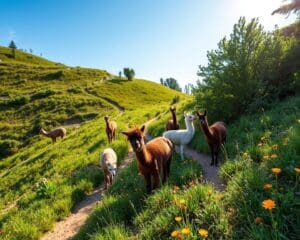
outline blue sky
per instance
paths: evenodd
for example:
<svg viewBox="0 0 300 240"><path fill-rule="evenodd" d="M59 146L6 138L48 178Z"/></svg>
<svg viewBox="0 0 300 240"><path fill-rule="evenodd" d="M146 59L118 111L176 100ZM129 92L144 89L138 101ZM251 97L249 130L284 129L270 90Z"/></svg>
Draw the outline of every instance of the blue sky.
<svg viewBox="0 0 300 240"><path fill-rule="evenodd" d="M116 74L125 67L131 67L135 69L137 77L147 79L158 82L160 78L175 77L183 87L186 83L195 83L198 78L196 74L199 64L207 64L206 55L207 50L215 49L219 40L224 36L230 34L233 24L237 22L240 16L246 16L249 20L253 17L259 17L266 30L272 30L275 24L283 26L293 21L293 17L286 18L280 15L271 16L271 12L283 2L279 0L149 0L19 0L0 0L0 45L7 46L10 40L14 40L19 48L32 49L38 56L41 52L45 58L72 66L79 66L105 69L112 73Z"/></svg>

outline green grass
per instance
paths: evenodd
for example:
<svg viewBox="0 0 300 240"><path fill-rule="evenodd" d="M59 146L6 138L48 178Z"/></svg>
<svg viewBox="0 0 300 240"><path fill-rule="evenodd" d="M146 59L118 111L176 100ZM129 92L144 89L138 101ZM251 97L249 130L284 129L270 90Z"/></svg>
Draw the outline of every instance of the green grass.
<svg viewBox="0 0 300 240"><path fill-rule="evenodd" d="M58 64L18 51L16 60L9 57L9 49L0 47L0 58L2 62L0 66L0 103L1 107L0 128L0 141L1 153L8 146L12 151L1 156L0 167L0 227L1 231L0 239L37 239L46 231L50 230L55 222L66 217L75 205L103 181L103 175L99 165L99 152L109 146L116 150L120 164L128 149L128 143L119 132L131 125L139 125L167 109L175 96L180 95L183 100L186 95L178 93L160 85L143 80L127 81L123 79L114 79L107 71L93 69L79 68L73 68ZM39 135L38 131L40 127L50 128L63 125L67 128L67 138L52 145L51 139ZM107 114L117 121L119 130L116 141L109 145L106 139L104 117ZM115 105L120 106L125 111L122 115ZM134 87L136 96L131 96ZM71 124L79 122L80 126ZM143 98L138 97L143 94Z"/></svg>
<svg viewBox="0 0 300 240"><path fill-rule="evenodd" d="M153 114L157 114L161 109L159 105L164 106L170 104L173 98L178 95L183 99L187 96L180 93L149 81L143 80L137 80L129 81L117 78L103 70L91 69L76 67L68 67L64 65L55 63L23 52L17 51L16 59L10 58L10 49L2 47L0 47L0 59L4 62L0 64L0 150L0 158L4 158L17 152L23 147L30 145L35 141L41 127L48 129L58 126L64 125L67 127L72 124L76 124L95 119L98 116L102 116L106 114L115 114L117 105L120 109L127 111L142 109L149 109L148 117ZM139 122L134 116L133 122ZM145 116L140 116L141 120Z"/></svg>
<svg viewBox="0 0 300 240"><path fill-rule="evenodd" d="M149 228L142 226L141 221L142 216L152 219L153 215L164 214L164 206L167 206L175 195L172 190L174 185L184 188L189 188L188 183L194 179L200 179L201 173L200 166L188 160L181 161L177 155L171 165L171 175L168 184L155 191L155 193L148 198L143 177L137 174L137 167L135 161L130 164L129 168L123 171L118 177L113 185L106 194L100 204L95 210L84 227L74 239L120 239L114 235L107 229L109 229L119 235L121 232L124 239L134 237L132 238L140 239L145 231ZM157 239L154 235L149 239ZM160 207L156 208L159 203ZM152 209L154 205L156 209Z"/></svg>

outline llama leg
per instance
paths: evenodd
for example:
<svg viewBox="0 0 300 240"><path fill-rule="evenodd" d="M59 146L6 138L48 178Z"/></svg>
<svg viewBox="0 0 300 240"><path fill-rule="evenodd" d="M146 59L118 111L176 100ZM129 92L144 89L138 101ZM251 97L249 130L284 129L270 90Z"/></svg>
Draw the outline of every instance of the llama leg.
<svg viewBox="0 0 300 240"><path fill-rule="evenodd" d="M181 159L182 160L184 160L184 154L183 156L184 150L184 145L180 145Z"/></svg>
<svg viewBox="0 0 300 240"><path fill-rule="evenodd" d="M159 187L160 177L159 172L155 172L154 174L154 178L153 189L155 189Z"/></svg>
<svg viewBox="0 0 300 240"><path fill-rule="evenodd" d="M147 193L151 193L151 175L149 174L145 175L144 174L144 178L146 183L146 187Z"/></svg>
<svg viewBox="0 0 300 240"><path fill-rule="evenodd" d="M170 168L172 157L172 155L168 160L166 166L166 178L168 178L170 173Z"/></svg>
<svg viewBox="0 0 300 240"><path fill-rule="evenodd" d="M211 166L214 165L214 149L215 148L211 147L211 155L212 159L211 160L211 165L210 163Z"/></svg>
<svg viewBox="0 0 300 240"><path fill-rule="evenodd" d="M216 151L215 154L215 165L217 168L218 164L218 151Z"/></svg>
<svg viewBox="0 0 300 240"><path fill-rule="evenodd" d="M109 179L108 180L108 175L106 172L105 179L105 185L104 189L105 191L108 187L108 183Z"/></svg>

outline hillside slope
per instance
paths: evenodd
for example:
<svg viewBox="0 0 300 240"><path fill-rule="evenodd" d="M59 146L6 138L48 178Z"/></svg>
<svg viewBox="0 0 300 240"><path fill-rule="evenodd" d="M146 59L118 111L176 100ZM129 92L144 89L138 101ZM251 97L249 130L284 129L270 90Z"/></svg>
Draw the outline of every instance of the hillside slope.
<svg viewBox="0 0 300 240"><path fill-rule="evenodd" d="M144 80L137 80L129 81L117 78L102 70L68 67L17 51L16 60L9 58L9 49L0 47L0 107L0 135L1 155L8 145L13 151L6 153L9 157L1 156L0 169L0 239L37 239L46 231L50 230L54 222L67 216L73 208L90 192L103 181L102 171L99 167L99 154L102 149L109 146L115 148L120 163L128 150L127 143L120 133L116 134L118 139L109 145L106 140L105 127L103 116L107 114L117 121L119 131L125 129L130 125L139 125L162 112L166 112L176 96L186 100L186 95L169 89L156 83ZM67 138L52 145L51 139L40 136L38 132L41 126L47 129L64 124L67 129Z"/></svg>
<svg viewBox="0 0 300 240"><path fill-rule="evenodd" d="M36 141L39 130L43 127L47 130L56 126L67 125L84 122L106 114L114 114L116 110L132 110L144 107L150 107L157 103L170 103L176 94L183 97L184 95L152 82L141 80L128 81L125 79L116 78L104 70L90 69L77 67L68 67L64 65L56 63L19 51L16 54L16 59L11 58L9 48L0 47L0 122L0 150L1 148L0 158L16 153L20 148Z"/></svg>
<svg viewBox="0 0 300 240"><path fill-rule="evenodd" d="M299 239L299 205L300 149L299 141L300 121L299 109L300 96L288 98L283 102L274 104L267 110L259 111L255 114L243 116L235 122L228 125L229 136L226 148L229 158L221 167L220 175L226 185L224 191L218 192L210 185L204 182L193 162L188 159L179 162L177 157L172 163L171 176L170 182L149 196L143 196L143 187L136 173L135 164L132 164L124 175L120 176L93 213L85 226L75 238L76 240L133 239L263 239ZM169 114L167 114L149 128L153 136L160 135ZM203 148L203 144L195 144L199 141L205 141L199 136L201 134L198 130L192 144L198 151ZM179 117L188 106L183 105L178 106ZM270 204L273 200L275 205Z"/></svg>

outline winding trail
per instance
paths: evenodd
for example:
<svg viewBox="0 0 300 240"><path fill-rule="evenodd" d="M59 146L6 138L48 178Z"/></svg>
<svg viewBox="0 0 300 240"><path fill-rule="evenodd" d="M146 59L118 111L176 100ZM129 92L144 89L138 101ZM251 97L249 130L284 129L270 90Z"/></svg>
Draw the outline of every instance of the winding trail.
<svg viewBox="0 0 300 240"><path fill-rule="evenodd" d="M219 167L211 166L210 164L211 160L210 156L206 154L200 153L186 146L185 151L185 156L190 158L192 159L202 166L203 171L203 175L206 181L207 182L212 184L217 191L223 191L225 187L222 183L222 181L218 175L219 169Z"/></svg>
<svg viewBox="0 0 300 240"><path fill-rule="evenodd" d="M104 187L104 182L101 186L95 189L92 194L91 194L76 206L72 213L68 217L61 221L56 223L55 224L53 229L45 234L40 240L67 240L72 238L78 233L80 229L85 223L88 217L99 202L102 198L105 192ZM116 177L118 177L119 173L124 169L128 167L128 166L133 160L135 156L134 152L130 149L128 153L119 167L118 173ZM156 120L159 116L158 116L145 122L146 127L152 122Z"/></svg>
<svg viewBox="0 0 300 240"><path fill-rule="evenodd" d="M88 217L99 202L102 198L105 191L104 188L104 183L102 183L100 187L96 188L89 196L77 205L70 216L59 222L55 223L54 228L43 236L40 240L65 240L70 239L75 236L86 221ZM133 161L134 157L134 153L130 150L124 159L123 162L119 167L119 172L126 168Z"/></svg>

